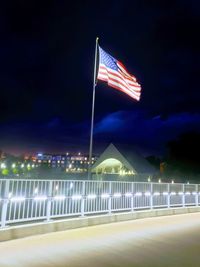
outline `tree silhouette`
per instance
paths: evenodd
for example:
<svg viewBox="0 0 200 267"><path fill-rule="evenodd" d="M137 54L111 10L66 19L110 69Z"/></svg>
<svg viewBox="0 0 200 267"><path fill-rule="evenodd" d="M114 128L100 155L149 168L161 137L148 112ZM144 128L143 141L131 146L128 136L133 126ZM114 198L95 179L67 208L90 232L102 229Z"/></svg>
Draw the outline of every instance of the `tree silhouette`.
<svg viewBox="0 0 200 267"><path fill-rule="evenodd" d="M189 132L182 134L175 140L170 141L168 144L168 155L167 159L168 169L169 173L173 174L174 173L181 175L187 176L189 178L193 180L200 179L200 133L198 132Z"/></svg>

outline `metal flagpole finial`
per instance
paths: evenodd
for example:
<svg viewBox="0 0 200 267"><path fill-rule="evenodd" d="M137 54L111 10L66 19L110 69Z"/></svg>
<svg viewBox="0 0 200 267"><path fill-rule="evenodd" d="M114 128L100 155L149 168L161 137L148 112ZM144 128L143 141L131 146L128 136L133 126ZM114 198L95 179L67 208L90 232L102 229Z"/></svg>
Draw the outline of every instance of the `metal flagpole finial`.
<svg viewBox="0 0 200 267"><path fill-rule="evenodd" d="M96 42L98 42L99 38L100 37L96 37Z"/></svg>

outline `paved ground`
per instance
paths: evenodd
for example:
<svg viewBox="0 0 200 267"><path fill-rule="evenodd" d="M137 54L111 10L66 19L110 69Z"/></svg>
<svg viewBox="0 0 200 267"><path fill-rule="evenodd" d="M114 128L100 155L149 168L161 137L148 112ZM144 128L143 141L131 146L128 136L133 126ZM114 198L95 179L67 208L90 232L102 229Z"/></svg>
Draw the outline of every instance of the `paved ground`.
<svg viewBox="0 0 200 267"><path fill-rule="evenodd" d="M51 267L87 267L93 266L96 267L102 267L106 266L111 267L127 266L144 267L168 266L173 267L177 266L184 267L200 267L200 213L194 213L192 214L180 215L160 217L96 226L48 234L10 241L0 243L0 267Z"/></svg>

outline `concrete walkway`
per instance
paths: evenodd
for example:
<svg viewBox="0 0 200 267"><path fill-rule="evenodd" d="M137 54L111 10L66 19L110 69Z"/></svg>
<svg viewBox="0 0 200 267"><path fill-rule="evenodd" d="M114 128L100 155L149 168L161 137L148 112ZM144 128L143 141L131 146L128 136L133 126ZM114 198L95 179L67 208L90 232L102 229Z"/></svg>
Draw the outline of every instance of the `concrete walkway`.
<svg viewBox="0 0 200 267"><path fill-rule="evenodd" d="M192 214L179 215L142 219L134 221L122 222L77 229L29 237L0 243L0 267L36 267L73 267L75 266L88 267L92 266L97 267L131 266L138 267L145 267L168 266L173 267L177 266L184 267L200 267L200 213L190 213Z"/></svg>

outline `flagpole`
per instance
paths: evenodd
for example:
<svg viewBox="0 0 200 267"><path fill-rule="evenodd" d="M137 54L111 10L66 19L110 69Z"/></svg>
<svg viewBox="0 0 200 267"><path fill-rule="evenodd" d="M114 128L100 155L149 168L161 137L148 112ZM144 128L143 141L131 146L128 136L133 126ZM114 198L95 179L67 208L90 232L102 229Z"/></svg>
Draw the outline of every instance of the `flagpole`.
<svg viewBox="0 0 200 267"><path fill-rule="evenodd" d="M94 120L94 114L95 98L95 90L97 82L96 81L97 64L97 56L98 42L98 38L99 40L98 36L96 39L95 54L94 70L93 85L93 90L92 107L91 124L90 137L90 141L89 154L89 158L88 175L88 181L91 177L91 167L92 159L93 143L93 136Z"/></svg>

